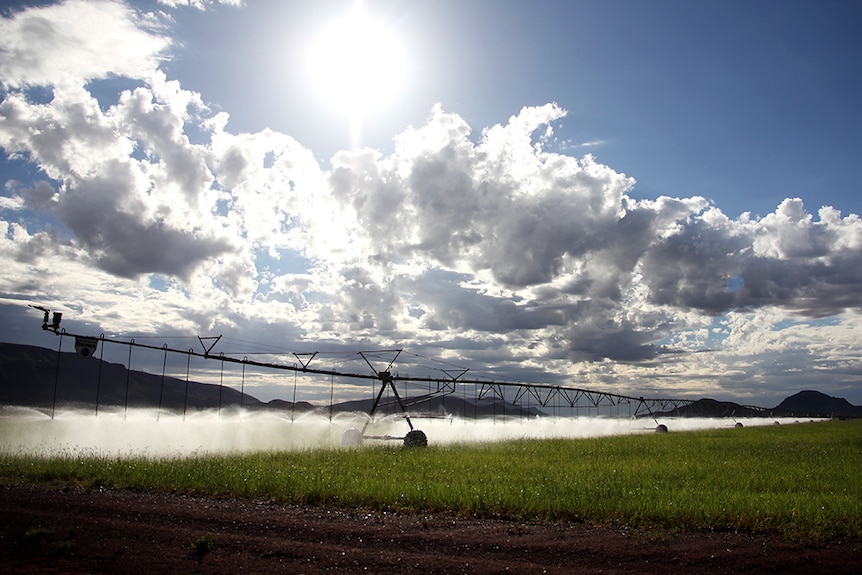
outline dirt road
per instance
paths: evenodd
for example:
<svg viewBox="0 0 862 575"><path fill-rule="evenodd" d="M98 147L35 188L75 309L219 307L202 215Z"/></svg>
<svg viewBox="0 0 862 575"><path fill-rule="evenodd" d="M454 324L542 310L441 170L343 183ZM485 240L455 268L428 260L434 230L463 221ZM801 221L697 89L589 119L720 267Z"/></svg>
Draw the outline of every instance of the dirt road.
<svg viewBox="0 0 862 575"><path fill-rule="evenodd" d="M855 574L862 571L862 541L840 541L816 545L795 543L774 535L648 531L570 523L540 524L466 519L320 507L286 506L270 502L110 490L88 490L28 485L0 488L0 573L372 573L376 574L463 573L477 574L522 573L646 574L801 573Z"/></svg>

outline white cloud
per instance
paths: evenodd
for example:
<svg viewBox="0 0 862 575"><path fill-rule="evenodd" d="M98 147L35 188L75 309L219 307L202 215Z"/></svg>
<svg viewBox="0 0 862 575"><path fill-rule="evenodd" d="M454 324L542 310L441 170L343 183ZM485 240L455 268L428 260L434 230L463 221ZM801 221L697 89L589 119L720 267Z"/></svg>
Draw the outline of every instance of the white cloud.
<svg viewBox="0 0 862 575"><path fill-rule="evenodd" d="M839 366L843 373L859 374L859 365L850 352L862 300L862 220L824 206L814 218L798 200L787 199L763 219L731 219L701 197L636 200L629 195L635 181L588 156L580 158L547 151L545 144L566 112L554 104L524 108L507 123L475 133L463 118L436 105L425 123L398 134L392 153L360 148L335 154L327 171L292 137L266 129L253 133L230 133L227 113L213 113L198 95L158 70L159 56L170 41L144 29L136 14L117 2L67 3L25 11L3 21L0 49L25 55L35 66L0 65L0 81L7 89L0 104L0 147L37 165L51 181L9 182L0 204L3 275L0 292L15 301L34 299L75 311L83 319L110 331L234 330L241 336L338 345L400 345L503 369L510 375L541 376L607 388L652 386L666 393L728 388L753 397L759 385L773 387L801 363ZM141 83L102 106L86 86L89 79L123 75ZM93 25L129 34L108 54ZM833 316L837 323L782 325L788 318ZM33 101L24 86L51 86L53 100ZM62 70L52 50L69 50L74 62ZM50 31L25 48L37 25ZM93 8L100 13L94 23L81 21ZM123 310L135 308L134 322Z"/></svg>
<svg viewBox="0 0 862 575"><path fill-rule="evenodd" d="M213 6L221 4L231 6L241 6L244 4L244 0L158 0L159 4L172 8L189 7L201 10L205 10Z"/></svg>
<svg viewBox="0 0 862 575"><path fill-rule="evenodd" d="M138 78L156 68L162 55L171 45L170 39L141 27L144 20L124 3L110 0L67 0L58 4L21 11L11 17L0 20L0 85L11 88L65 84L80 85L90 80L115 76Z"/></svg>

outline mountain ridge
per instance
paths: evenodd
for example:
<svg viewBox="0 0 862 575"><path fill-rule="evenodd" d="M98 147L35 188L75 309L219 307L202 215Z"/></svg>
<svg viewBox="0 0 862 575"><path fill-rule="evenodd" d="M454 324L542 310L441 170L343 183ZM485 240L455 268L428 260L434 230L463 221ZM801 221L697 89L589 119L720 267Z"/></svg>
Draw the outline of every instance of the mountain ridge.
<svg viewBox="0 0 862 575"><path fill-rule="evenodd" d="M825 418L833 417L846 418L855 418L862 417L862 406L854 406L845 399L833 397L815 390L804 390L790 396L774 407L770 408L742 405L734 402L720 401L708 398L701 398L686 406L652 414L656 417L729 417L733 418L754 417L792 417Z"/></svg>
<svg viewBox="0 0 862 575"><path fill-rule="evenodd" d="M58 355L61 369L57 371L58 351L36 346L0 342L0 406L28 407L52 411L57 406L96 408L109 407L157 408L174 411L238 408L290 412L325 411L335 413L356 411L369 413L374 399L359 399L322 406L303 401L292 402L280 398L265 402L248 393L243 393L229 386L197 382L128 369L122 364L112 363L92 357L79 357L75 352L63 352ZM433 398L423 403L422 410L409 410L411 414L419 412L435 416L463 414L475 417L517 415L541 415L540 410L499 402L473 403L451 395ZM396 402L383 399L376 411L381 415L402 413Z"/></svg>
<svg viewBox="0 0 862 575"><path fill-rule="evenodd" d="M253 410L310 411L325 409L334 413L349 411L370 411L373 399L352 400L322 407L303 401L294 403L279 398L266 402L228 386L190 381L128 369L123 365L92 358L83 358L72 352L63 352L58 357L63 370L59 381L57 367L58 355L56 351L37 346L0 342L0 405L54 409L55 405L149 407L159 407L166 410L206 409L240 407ZM786 398L774 408L747 406L733 402L702 398L686 406L650 415L660 417L862 417L862 406L854 406L845 399L833 397L814 390L804 390ZM538 408L524 408L508 403L478 404L453 396L442 396L425 403L421 412L436 415L452 414L476 417L523 415L536 416L542 414ZM400 412L396 403L390 401L377 407L380 414Z"/></svg>

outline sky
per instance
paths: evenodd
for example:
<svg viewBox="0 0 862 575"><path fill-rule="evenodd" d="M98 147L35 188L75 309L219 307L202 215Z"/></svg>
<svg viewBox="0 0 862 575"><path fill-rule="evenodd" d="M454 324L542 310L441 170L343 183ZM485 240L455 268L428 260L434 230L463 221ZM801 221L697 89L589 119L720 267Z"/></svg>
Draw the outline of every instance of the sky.
<svg viewBox="0 0 862 575"><path fill-rule="evenodd" d="M66 330L122 338L225 335L222 351L341 352L397 348L507 380L559 384L637 396L713 398L769 407L805 388L862 403L862 193L862 36L862 5L852 1L494 1L68 0L59 2L5 2L0 14L0 340L54 347L56 338L39 330L41 317L28 303L64 312Z"/></svg>

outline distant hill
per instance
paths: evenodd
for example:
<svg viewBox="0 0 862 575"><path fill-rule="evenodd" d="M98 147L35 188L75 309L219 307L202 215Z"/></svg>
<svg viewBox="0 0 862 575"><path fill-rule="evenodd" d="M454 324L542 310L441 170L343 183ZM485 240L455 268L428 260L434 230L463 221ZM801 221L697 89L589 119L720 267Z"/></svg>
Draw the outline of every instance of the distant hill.
<svg viewBox="0 0 862 575"><path fill-rule="evenodd" d="M845 399L832 397L817 391L805 390L783 400L775 409L775 413L784 413L802 417L813 417L819 415L826 415L834 417L862 417L862 406L854 406Z"/></svg>
<svg viewBox="0 0 862 575"><path fill-rule="evenodd" d="M719 401L706 398L698 400L688 405L675 409L653 414L654 416L671 417L828 417L862 417L862 407L854 406L842 398L837 398L815 391L802 391L783 400L778 406L771 408L764 408L741 405L733 402Z"/></svg>
<svg viewBox="0 0 862 575"><path fill-rule="evenodd" d="M83 358L72 352L61 353L59 375L57 380L57 352L40 347L0 342L0 405L51 409L54 405L92 408L96 406L145 407L177 411L237 407L291 411L329 410L329 406L316 406L308 402L292 402L276 399L266 403L249 394L243 394L230 387L184 380L168 376L164 377L140 371L128 371L124 365L102 361L94 357ZM410 409L411 414L432 416L455 415L477 417L542 415L537 408L525 408L500 401L482 400L475 403L451 395L434 398ZM374 400L368 398L333 404L332 412L369 412ZM402 413L387 393L377 411L381 414Z"/></svg>
<svg viewBox="0 0 862 575"><path fill-rule="evenodd" d="M60 353L60 369L57 370L58 352L39 347L0 342L0 404L48 409L55 405L88 407L101 406L144 407L178 411L242 406L249 409L294 409L293 404L285 401L265 403L252 396L229 387L183 380L134 370L128 371L124 365L106 362L93 358L83 358L72 352ZM295 409L314 409L309 403L297 403Z"/></svg>
<svg viewBox="0 0 862 575"><path fill-rule="evenodd" d="M59 379L57 379L57 351L40 347L0 342L0 405L50 409L53 405L86 407L103 406L156 407L176 411L236 407L299 411L328 410L329 406L316 406L307 402L291 402L279 399L266 402L227 386L196 382L138 371L128 371L124 365L104 362L96 358L83 358L72 352L60 353ZM852 405L844 399L832 397L817 391L806 390L789 397L773 408L761 408L705 398L673 410L651 414L657 417L862 417L862 407ZM410 409L411 414L434 416L450 415L468 417L537 416L543 413L535 407L527 408L500 401L484 400L470 402L453 394L434 398ZM367 398L332 405L333 412L359 411L368 413L374 400ZM401 412L387 393L377 411L382 414Z"/></svg>
<svg viewBox="0 0 862 575"><path fill-rule="evenodd" d="M704 398L693 402L689 404L675 409L654 414L655 416L670 417L760 417L768 415L768 410L762 408L750 406L744 406L737 403Z"/></svg>
<svg viewBox="0 0 862 575"><path fill-rule="evenodd" d="M499 400L482 400L474 403L451 394L432 398L407 410L412 414L440 417L445 416L452 416L468 418L502 417L506 416L515 417L535 417L543 414L540 410L534 407L523 407L510 403L505 403ZM338 412L350 411L369 412L373 403L373 399L364 399L340 403L333 406L333 411ZM382 414L397 414L401 412L397 404L391 399L387 402L383 400L376 411Z"/></svg>

